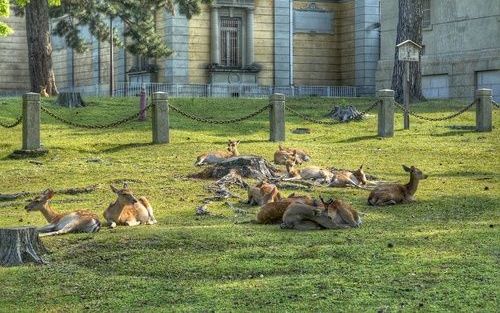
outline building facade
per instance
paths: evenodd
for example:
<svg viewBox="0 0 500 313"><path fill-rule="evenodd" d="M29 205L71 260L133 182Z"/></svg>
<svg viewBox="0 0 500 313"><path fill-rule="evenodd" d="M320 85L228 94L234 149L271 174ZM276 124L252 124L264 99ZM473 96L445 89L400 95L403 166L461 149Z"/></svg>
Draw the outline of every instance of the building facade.
<svg viewBox="0 0 500 313"><path fill-rule="evenodd" d="M422 87L424 95L428 98L454 98L469 99L473 98L475 89L482 88L489 88L493 90L494 99L500 101L500 3L495 0L476 1L460 0L423 0L424 8L423 31L423 53L421 58L422 72ZM381 50L376 77L376 89L391 88L392 71L394 62L396 31L398 20L398 0L381 0Z"/></svg>

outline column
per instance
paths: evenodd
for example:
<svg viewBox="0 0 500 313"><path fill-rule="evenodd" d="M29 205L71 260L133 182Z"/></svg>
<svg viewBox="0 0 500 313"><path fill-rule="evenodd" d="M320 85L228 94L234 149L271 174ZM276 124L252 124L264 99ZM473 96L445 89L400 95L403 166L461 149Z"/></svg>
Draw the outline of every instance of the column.
<svg viewBox="0 0 500 313"><path fill-rule="evenodd" d="M247 8L246 13L247 20L246 21L246 36L247 40L246 45L247 50L246 53L247 60L246 61L246 65L248 66L254 63L254 13L254 9L252 8Z"/></svg>
<svg viewBox="0 0 500 313"><path fill-rule="evenodd" d="M220 63L220 46L219 48L220 42L219 21L219 17L218 8L216 7L212 7L211 14L211 63Z"/></svg>

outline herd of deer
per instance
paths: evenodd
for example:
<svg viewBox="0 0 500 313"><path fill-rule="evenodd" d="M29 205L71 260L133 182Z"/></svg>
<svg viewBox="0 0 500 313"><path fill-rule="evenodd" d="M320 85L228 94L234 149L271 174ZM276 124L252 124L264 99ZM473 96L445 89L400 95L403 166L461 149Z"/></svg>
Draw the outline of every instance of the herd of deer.
<svg viewBox="0 0 500 313"><path fill-rule="evenodd" d="M330 229L357 227L361 225L360 214L350 204L339 199L325 201L321 196L320 202L307 195L298 195L292 194L287 197L282 196L276 185L263 181L254 186L248 188L248 204L262 206L256 217L256 222L262 224L270 224L281 223L281 228L301 230ZM338 170L334 171L315 166L309 166L298 170L297 165L310 161L310 156L303 150L291 148L285 148L280 145L274 156L274 162L281 165L285 165L287 173L283 180L305 179L327 184L333 187L357 187L362 188L369 183L361 165L356 171ZM26 206L27 211L40 211L47 220L49 224L38 229L40 236L45 236L63 234L71 232L98 232L101 226L97 215L89 211L81 210L63 214L58 213L50 207L49 200L55 195L52 190L48 189ZM103 214L109 227L115 228L117 225L134 226L145 223L149 225L157 223L151 205L145 197L136 198L126 184L122 189L118 189L111 185L111 189L117 195L117 200L109 205ZM403 169L410 174L410 180L407 184L387 183L378 185L369 193L368 204L374 206L389 205L414 201L414 195L417 189L419 180L428 178L419 169L413 166L409 167L403 165ZM197 157L196 165L215 164L232 157L240 156L237 148L240 141L229 140L227 150L205 153Z"/></svg>

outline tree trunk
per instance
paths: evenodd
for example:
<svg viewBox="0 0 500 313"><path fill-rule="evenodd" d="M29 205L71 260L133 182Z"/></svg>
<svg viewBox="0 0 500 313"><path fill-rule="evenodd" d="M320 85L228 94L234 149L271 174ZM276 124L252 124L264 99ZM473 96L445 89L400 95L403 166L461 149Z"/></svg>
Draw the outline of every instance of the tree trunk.
<svg viewBox="0 0 500 313"><path fill-rule="evenodd" d="M14 228L0 228L0 265L5 266L11 266L20 265L29 262L33 262L43 264L46 262L38 255L40 254L48 252L39 239L38 234L35 227L16 227Z"/></svg>
<svg viewBox="0 0 500 313"><path fill-rule="evenodd" d="M422 0L399 0L399 16L397 30L396 45L408 39L422 46ZM398 61L398 48L395 48L395 58L392 79L392 88L395 92L395 100L401 103L403 102L403 87L404 65L404 61ZM410 101L417 100L425 100L421 88L421 74L420 59L419 62L410 62Z"/></svg>
<svg viewBox="0 0 500 313"><path fill-rule="evenodd" d="M28 57L30 80L30 92L43 93L45 92L50 95L57 95L57 90L52 65L52 49L50 41L49 18L49 8L47 0L30 1L25 7L26 18L26 26L28 49Z"/></svg>
<svg viewBox="0 0 500 313"><path fill-rule="evenodd" d="M62 92L58 94L58 97L56 103L61 106L72 108L82 107L86 106L86 105L82 98L80 93L78 92Z"/></svg>

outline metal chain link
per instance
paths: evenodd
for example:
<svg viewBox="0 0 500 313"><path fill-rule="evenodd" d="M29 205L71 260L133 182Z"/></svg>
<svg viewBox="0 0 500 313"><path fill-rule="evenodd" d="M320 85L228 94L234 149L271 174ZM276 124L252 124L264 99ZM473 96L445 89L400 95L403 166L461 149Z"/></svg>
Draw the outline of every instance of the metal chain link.
<svg viewBox="0 0 500 313"><path fill-rule="evenodd" d="M9 124L5 123L0 121L0 126L4 127L5 128L12 128L20 124L21 124L23 117L23 115L19 116L13 123Z"/></svg>
<svg viewBox="0 0 500 313"><path fill-rule="evenodd" d="M477 100L474 100L473 102L462 109L448 116L443 117L439 118L431 118L420 115L410 111L409 110L408 114L417 118L420 119L428 121L441 121L451 119L460 115L464 113L468 110L475 104ZM397 102L394 102L395 106L402 110L404 112L406 111L405 107L401 104Z"/></svg>
<svg viewBox="0 0 500 313"><path fill-rule="evenodd" d="M265 106L258 110L245 116L238 118L231 119L225 120L215 120L203 118L183 111L169 103L169 107L174 111L182 115L183 116L199 122L207 123L212 124L227 124L239 122L252 118L263 112L271 106L267 103Z"/></svg>
<svg viewBox="0 0 500 313"><path fill-rule="evenodd" d="M492 99L492 103L496 108L500 108L500 105L493 100Z"/></svg>
<svg viewBox="0 0 500 313"><path fill-rule="evenodd" d="M106 124L98 125L93 125L78 123L71 121L57 115L53 112L48 109L44 106L41 106L41 110L50 116L66 124L76 127L90 129L97 129L112 128L124 124L133 120L139 117L143 113L151 107L151 103L143 109L136 113L132 115L117 121Z"/></svg>
<svg viewBox="0 0 500 313"><path fill-rule="evenodd" d="M337 121L333 120L325 121L319 120L312 118L309 116L301 113L291 108L285 104L285 108L293 114L303 119L313 123L327 125L333 125L343 123L347 122L345 121ZM347 120L348 121L359 119L370 111L377 106L380 102L380 100L377 100L372 104L365 110L361 112L354 117Z"/></svg>

